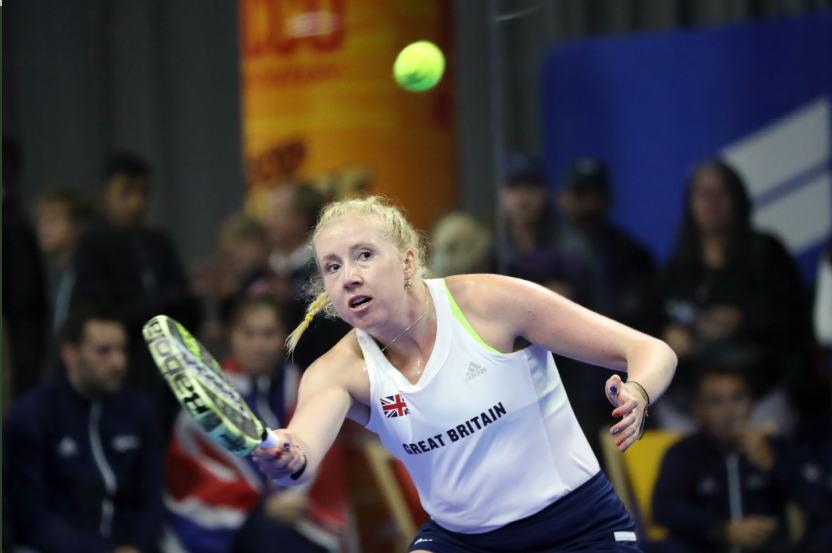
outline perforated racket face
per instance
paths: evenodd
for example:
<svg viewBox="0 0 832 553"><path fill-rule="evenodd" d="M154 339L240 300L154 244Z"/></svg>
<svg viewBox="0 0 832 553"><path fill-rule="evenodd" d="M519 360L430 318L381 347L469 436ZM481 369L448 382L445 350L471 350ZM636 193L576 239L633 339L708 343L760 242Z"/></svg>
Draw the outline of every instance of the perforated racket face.
<svg viewBox="0 0 832 553"><path fill-rule="evenodd" d="M252 412L236 390L211 354L177 322L167 316L161 315L150 320L143 328L143 334L152 356L165 379L183 407L195 420L220 446L237 455L245 456L261 444L266 436L265 427Z"/></svg>

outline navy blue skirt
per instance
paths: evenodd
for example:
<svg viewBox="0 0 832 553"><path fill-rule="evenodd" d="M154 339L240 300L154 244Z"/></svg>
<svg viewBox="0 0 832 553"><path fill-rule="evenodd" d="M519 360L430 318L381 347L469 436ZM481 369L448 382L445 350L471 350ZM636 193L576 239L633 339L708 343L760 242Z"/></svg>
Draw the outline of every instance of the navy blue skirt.
<svg viewBox="0 0 832 553"><path fill-rule="evenodd" d="M516 552L532 553L587 552L611 552L630 553L641 552L636 543L635 527L624 507L604 474L600 472L572 492L533 515L492 531L478 534L465 534L448 531L432 520L423 525L407 551L425 550L433 553L493 553Z"/></svg>

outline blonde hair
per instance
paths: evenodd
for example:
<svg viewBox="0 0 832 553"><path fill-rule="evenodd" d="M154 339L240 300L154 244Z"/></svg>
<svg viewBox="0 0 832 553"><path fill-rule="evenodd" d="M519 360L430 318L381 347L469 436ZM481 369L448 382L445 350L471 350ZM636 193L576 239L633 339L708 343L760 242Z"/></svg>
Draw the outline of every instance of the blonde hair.
<svg viewBox="0 0 832 553"><path fill-rule="evenodd" d="M364 198L348 199L332 202L323 209L318 219L312 238L313 245L324 228L345 218L355 217L375 220L381 235L392 243L403 257L408 250L412 250L415 255L416 270L415 277L422 278L427 276L423 243L421 236L406 219L401 209L380 196L370 196ZM307 287L309 294L315 298L309 305L304 319L287 339L288 353L293 352L300 338L316 315L323 310L326 316L334 318L337 314L325 289L319 267Z"/></svg>

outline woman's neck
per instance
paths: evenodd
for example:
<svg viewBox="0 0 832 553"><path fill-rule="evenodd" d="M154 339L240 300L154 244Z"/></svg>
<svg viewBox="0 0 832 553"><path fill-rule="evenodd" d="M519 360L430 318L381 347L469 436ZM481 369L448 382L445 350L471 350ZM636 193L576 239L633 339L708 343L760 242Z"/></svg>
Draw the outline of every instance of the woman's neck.
<svg viewBox="0 0 832 553"><path fill-rule="evenodd" d="M413 284L413 291L405 309L406 317L393 328L371 335L379 344L388 360L391 364L406 373L410 366L423 366L431 352L435 341L437 324L436 313L431 296L426 285L420 281Z"/></svg>

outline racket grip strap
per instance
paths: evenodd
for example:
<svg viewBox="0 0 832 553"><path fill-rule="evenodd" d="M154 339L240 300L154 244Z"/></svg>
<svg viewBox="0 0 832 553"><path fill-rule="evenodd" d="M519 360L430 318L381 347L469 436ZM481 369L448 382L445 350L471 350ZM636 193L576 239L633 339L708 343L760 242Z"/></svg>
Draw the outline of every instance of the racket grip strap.
<svg viewBox="0 0 832 553"><path fill-rule="evenodd" d="M265 448L279 448L280 446L279 439L277 435L271 430L267 430L267 436L260 446L260 447Z"/></svg>

